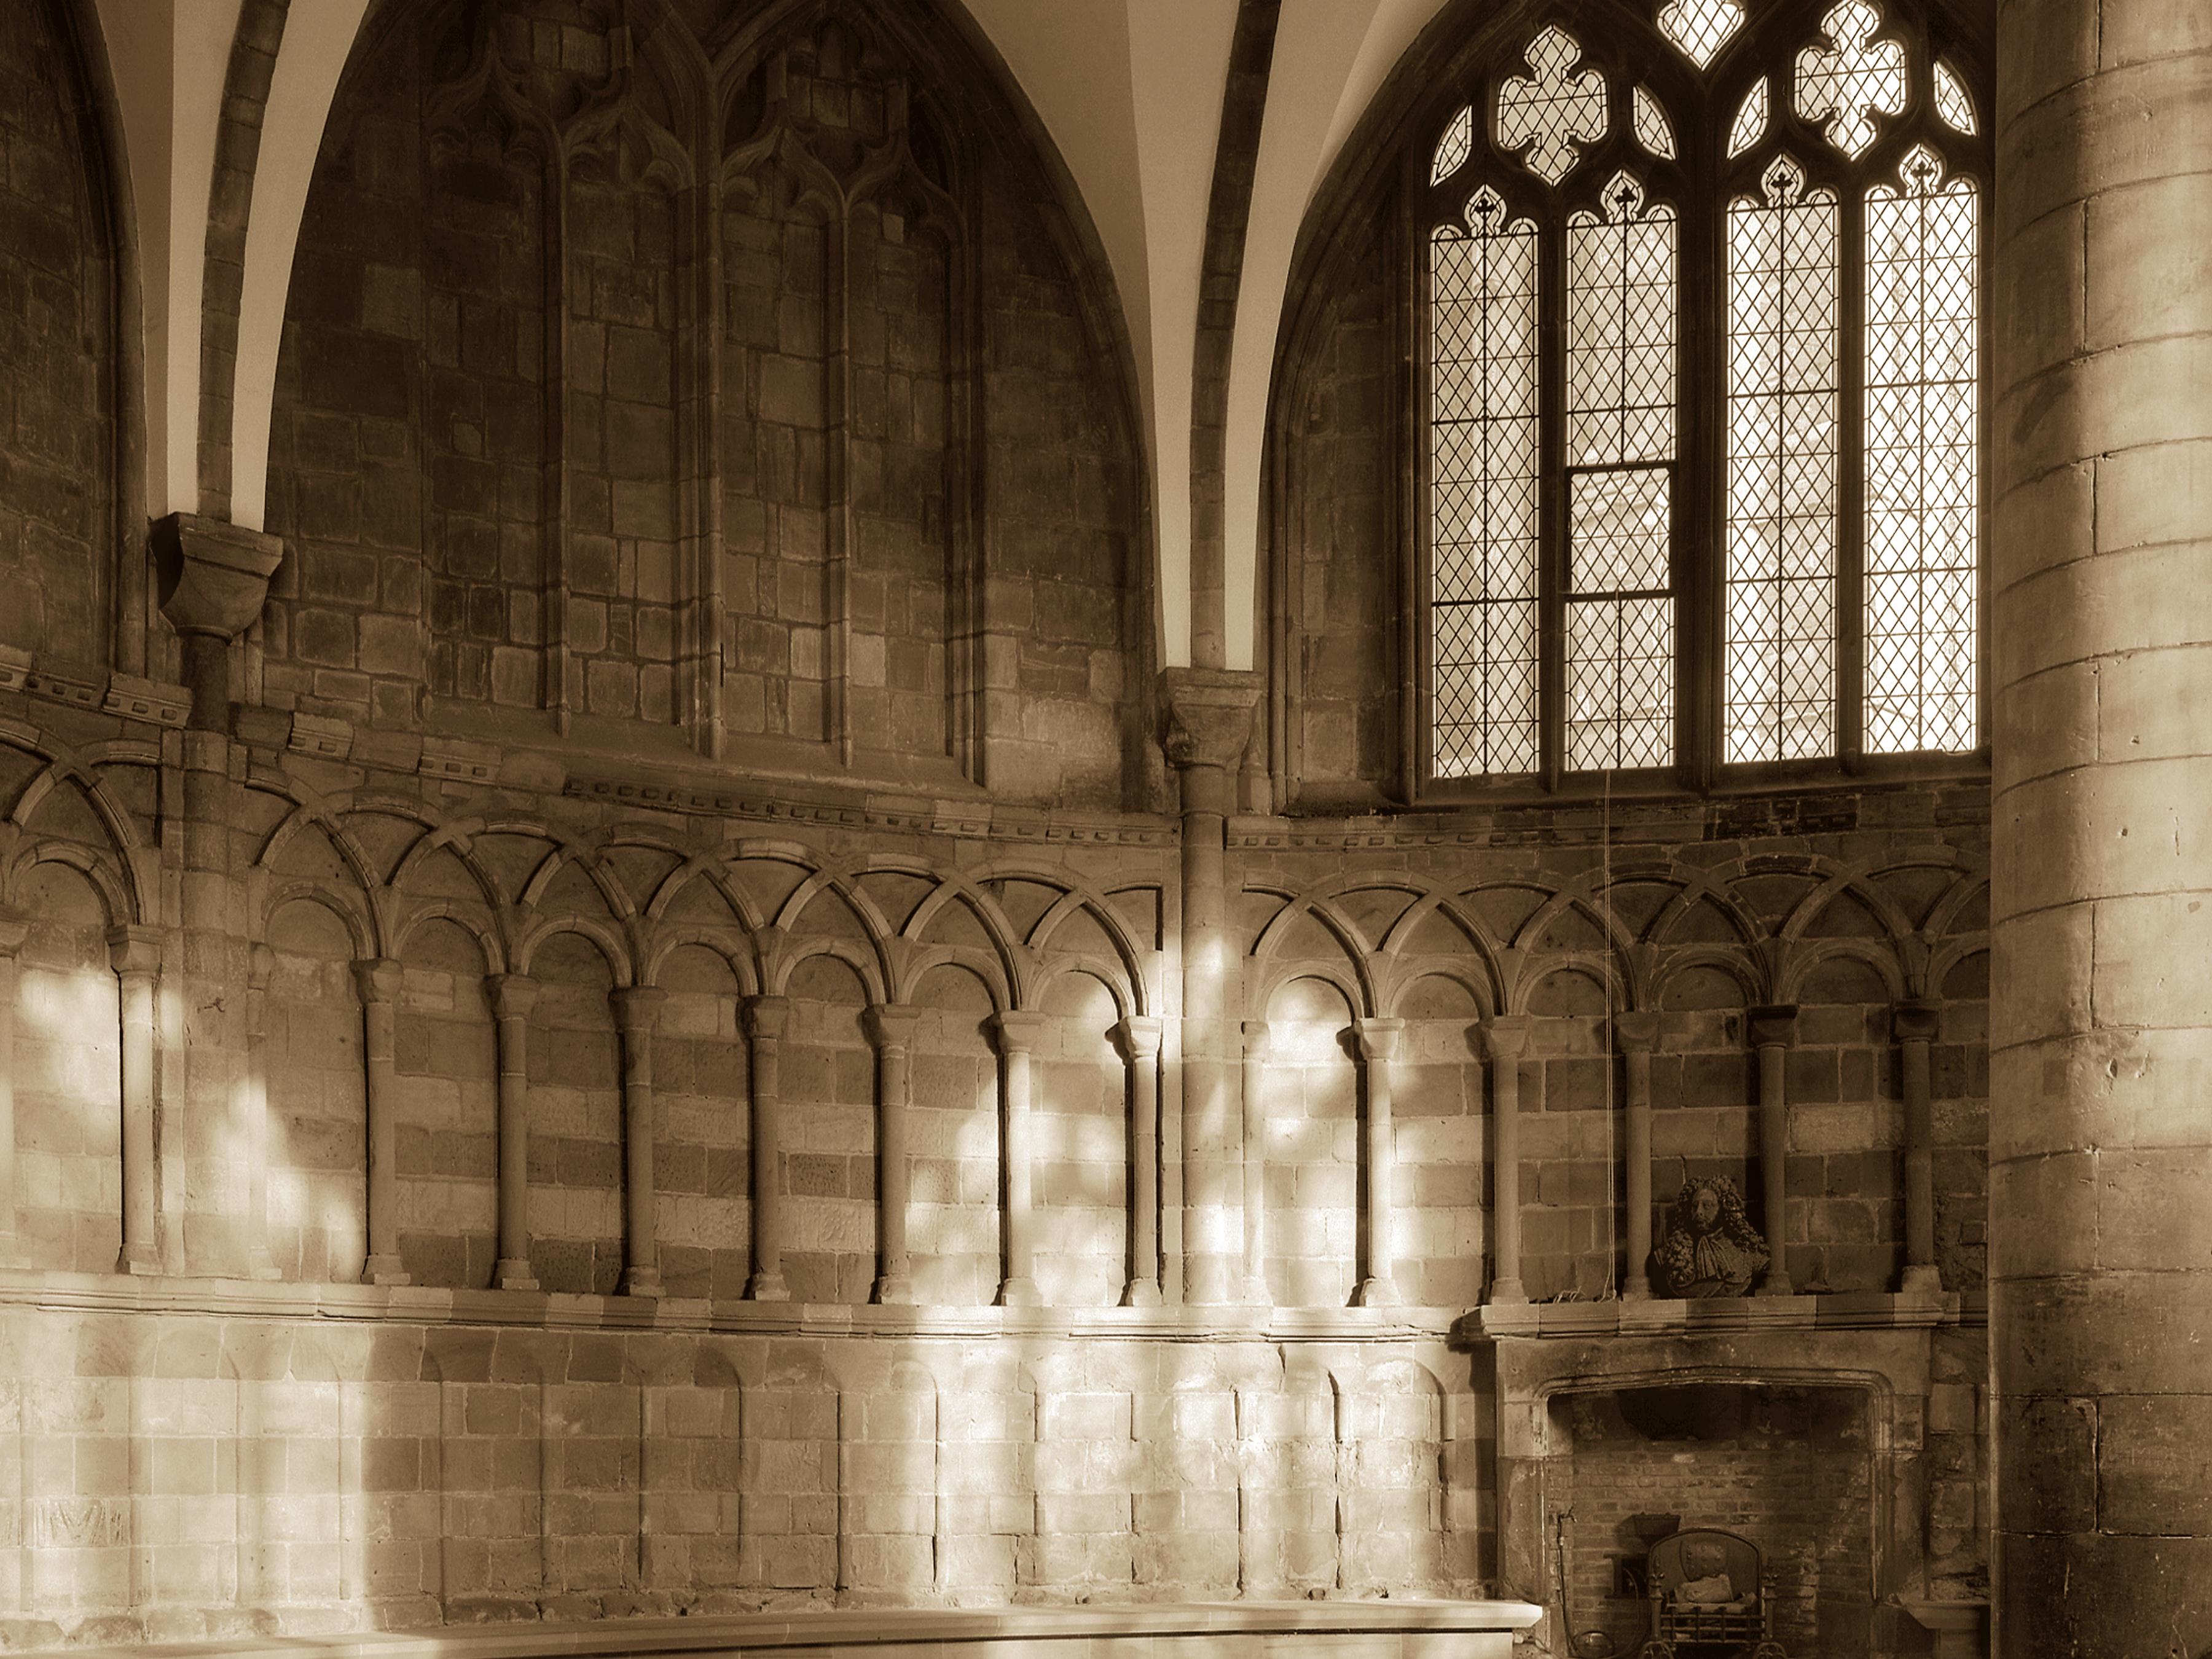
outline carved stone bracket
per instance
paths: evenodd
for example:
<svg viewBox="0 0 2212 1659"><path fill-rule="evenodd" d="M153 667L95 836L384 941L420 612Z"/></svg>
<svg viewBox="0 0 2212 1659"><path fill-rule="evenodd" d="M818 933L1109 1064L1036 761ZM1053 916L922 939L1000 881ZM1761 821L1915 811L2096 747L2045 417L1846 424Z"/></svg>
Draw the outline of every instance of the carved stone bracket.
<svg viewBox="0 0 2212 1659"><path fill-rule="evenodd" d="M1161 672L1159 683L1163 716L1162 746L1170 763L1179 768L1199 766L1231 767L1237 762L1251 737L1253 712L1263 685L1255 672L1172 666Z"/></svg>
<svg viewBox="0 0 2212 1659"><path fill-rule="evenodd" d="M184 641L184 678L192 694L192 725L207 729L222 729L228 705L228 647L260 614L266 599L269 581L283 558L285 546L280 538L196 514L175 513L155 522L151 539L160 585L161 609Z"/></svg>

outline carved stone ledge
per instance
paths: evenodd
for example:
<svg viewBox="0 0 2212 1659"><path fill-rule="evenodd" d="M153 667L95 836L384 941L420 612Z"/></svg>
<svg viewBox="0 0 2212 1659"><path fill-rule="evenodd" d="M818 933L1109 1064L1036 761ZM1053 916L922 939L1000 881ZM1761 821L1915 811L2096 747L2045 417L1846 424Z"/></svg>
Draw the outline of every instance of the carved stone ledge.
<svg viewBox="0 0 2212 1659"><path fill-rule="evenodd" d="M14 692L88 712L98 712L171 730L185 726L191 698L185 688L136 676L107 672L94 665L60 659L40 658L15 647L0 647L0 692Z"/></svg>

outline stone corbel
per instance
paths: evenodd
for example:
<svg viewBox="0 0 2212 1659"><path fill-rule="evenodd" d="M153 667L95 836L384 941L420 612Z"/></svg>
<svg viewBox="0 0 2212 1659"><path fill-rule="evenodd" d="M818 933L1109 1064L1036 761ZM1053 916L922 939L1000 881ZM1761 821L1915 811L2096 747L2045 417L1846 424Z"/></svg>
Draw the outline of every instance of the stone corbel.
<svg viewBox="0 0 2212 1659"><path fill-rule="evenodd" d="M200 515L177 512L155 522L151 538L162 612L181 638L184 681L191 692L191 726L220 731L226 724L229 696L229 647L262 613L270 579L285 555L280 538Z"/></svg>
<svg viewBox="0 0 2212 1659"><path fill-rule="evenodd" d="M1162 711L1162 747L1170 763L1180 769L1196 767L1230 768L1240 759L1252 735L1252 715L1263 685L1257 672L1172 666L1160 672L1159 686Z"/></svg>

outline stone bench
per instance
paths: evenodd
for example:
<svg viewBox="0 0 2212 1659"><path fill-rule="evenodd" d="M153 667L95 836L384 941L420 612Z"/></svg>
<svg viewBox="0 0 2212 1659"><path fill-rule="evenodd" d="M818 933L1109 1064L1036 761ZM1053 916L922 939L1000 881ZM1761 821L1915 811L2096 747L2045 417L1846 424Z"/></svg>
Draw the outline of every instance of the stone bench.
<svg viewBox="0 0 2212 1659"><path fill-rule="evenodd" d="M772 1654L781 1659L1292 1659L1323 1637L1330 1659L1510 1659L1513 1634L1541 1619L1541 1608L1519 1601L1341 1601L847 1611L526 1624L405 1632L262 1638L71 1650L76 1659L647 1659L651 1656L696 1656L707 1659Z"/></svg>

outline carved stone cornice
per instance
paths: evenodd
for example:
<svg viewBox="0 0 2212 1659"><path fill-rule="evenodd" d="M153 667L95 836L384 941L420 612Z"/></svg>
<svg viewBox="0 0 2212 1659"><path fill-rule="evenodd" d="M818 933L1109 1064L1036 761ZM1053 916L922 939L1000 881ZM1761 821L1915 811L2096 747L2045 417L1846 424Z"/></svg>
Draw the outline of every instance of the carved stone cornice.
<svg viewBox="0 0 2212 1659"><path fill-rule="evenodd" d="M1160 672L1159 688L1163 722L1161 744L1169 763L1179 768L1199 766L1230 767L1240 759L1252 735L1254 710L1264 685L1257 672L1174 666Z"/></svg>

